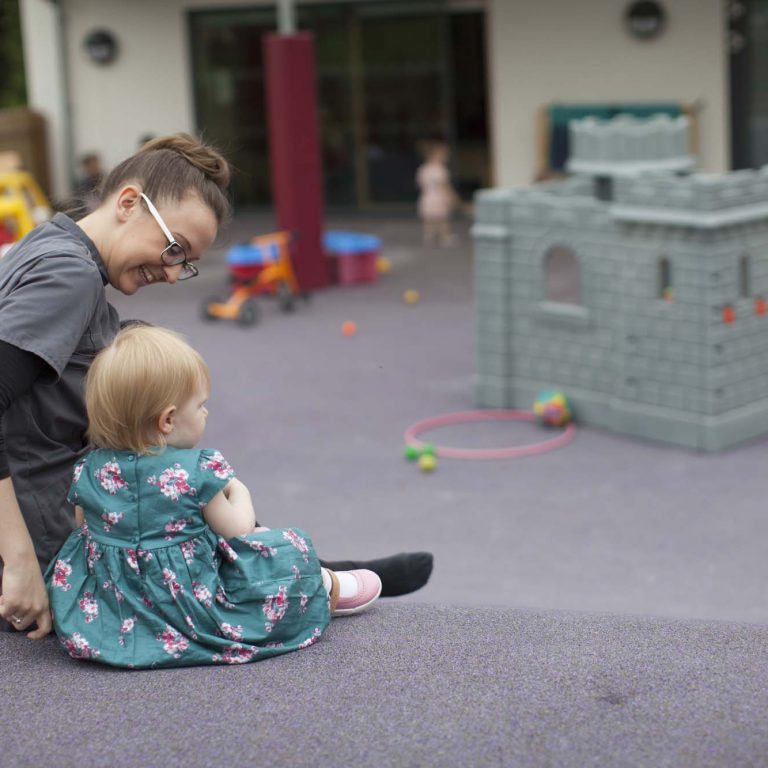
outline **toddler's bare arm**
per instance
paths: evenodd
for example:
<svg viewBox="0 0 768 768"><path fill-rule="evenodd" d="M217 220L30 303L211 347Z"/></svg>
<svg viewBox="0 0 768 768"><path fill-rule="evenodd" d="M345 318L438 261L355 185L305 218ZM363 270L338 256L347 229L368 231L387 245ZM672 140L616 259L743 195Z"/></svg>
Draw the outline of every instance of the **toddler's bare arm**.
<svg viewBox="0 0 768 768"><path fill-rule="evenodd" d="M234 477L224 489L211 500L203 511L204 518L214 532L226 538L243 535L252 532L256 524L256 518L250 493L245 485Z"/></svg>

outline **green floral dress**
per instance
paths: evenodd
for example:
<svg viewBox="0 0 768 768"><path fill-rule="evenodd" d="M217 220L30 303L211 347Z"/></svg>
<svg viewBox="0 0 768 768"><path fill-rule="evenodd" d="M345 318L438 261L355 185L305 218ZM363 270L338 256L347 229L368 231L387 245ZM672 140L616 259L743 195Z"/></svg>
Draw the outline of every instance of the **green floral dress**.
<svg viewBox="0 0 768 768"><path fill-rule="evenodd" d="M317 641L330 619L328 596L322 584L320 564L308 536L296 528L276 529L226 539L212 532L201 511L235 474L219 451L167 448L159 455L139 455L126 451L94 450L76 465L68 500L83 507L86 524L72 532L45 572L56 634L70 656L132 669L248 662L306 647Z"/></svg>

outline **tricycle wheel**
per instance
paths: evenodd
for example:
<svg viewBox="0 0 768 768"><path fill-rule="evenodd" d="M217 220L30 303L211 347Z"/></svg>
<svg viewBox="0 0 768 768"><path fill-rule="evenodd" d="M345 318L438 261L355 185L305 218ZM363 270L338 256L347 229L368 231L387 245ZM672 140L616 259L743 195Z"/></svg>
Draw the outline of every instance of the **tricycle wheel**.
<svg viewBox="0 0 768 768"><path fill-rule="evenodd" d="M258 319L258 308L255 301L251 299L247 299L243 303L240 308L235 322L244 327L254 325Z"/></svg>
<svg viewBox="0 0 768 768"><path fill-rule="evenodd" d="M280 307L282 311L287 313L293 311L295 307L295 297L288 284L284 281L279 281L276 286L276 292Z"/></svg>
<svg viewBox="0 0 768 768"><path fill-rule="evenodd" d="M219 296L210 296L202 302L200 309L200 315L203 320L208 321L215 321L221 318L214 314L210 311L210 305L216 303L224 303L227 299L223 299Z"/></svg>

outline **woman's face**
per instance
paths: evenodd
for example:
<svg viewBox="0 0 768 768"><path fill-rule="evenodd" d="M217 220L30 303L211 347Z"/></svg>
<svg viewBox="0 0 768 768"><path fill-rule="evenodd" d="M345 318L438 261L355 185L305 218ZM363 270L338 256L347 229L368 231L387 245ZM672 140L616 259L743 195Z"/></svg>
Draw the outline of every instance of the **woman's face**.
<svg viewBox="0 0 768 768"><path fill-rule="evenodd" d="M169 243L162 229L140 196L131 192L131 188L126 188L117 199L117 208L120 225L116 230L108 254L103 254L111 285L124 294L131 295L141 288L159 282L175 283L182 269L182 265L166 266L160 256ZM173 236L184 249L189 263L197 262L213 242L217 233L217 223L215 215L194 193L179 201L168 203L154 201L158 212Z"/></svg>

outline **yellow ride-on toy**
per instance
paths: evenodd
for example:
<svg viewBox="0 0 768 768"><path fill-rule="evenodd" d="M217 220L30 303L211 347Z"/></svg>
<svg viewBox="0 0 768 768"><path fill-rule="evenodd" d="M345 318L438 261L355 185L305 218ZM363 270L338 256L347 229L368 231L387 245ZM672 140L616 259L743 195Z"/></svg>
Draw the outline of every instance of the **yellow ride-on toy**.
<svg viewBox="0 0 768 768"><path fill-rule="evenodd" d="M300 291L293 268L290 254L291 236L289 232L279 231L270 234L254 237L249 242L236 245L228 250L226 260L231 279L232 289L228 298L215 297L206 301L202 307L202 316L205 320L230 319L244 326L254 325L258 319L258 308L254 297L265 294L275 296L284 312L292 311Z"/></svg>
<svg viewBox="0 0 768 768"><path fill-rule="evenodd" d="M37 225L51 217L51 209L47 199L32 175L26 171L13 170L0 173L0 246L6 246L22 238Z"/></svg>

